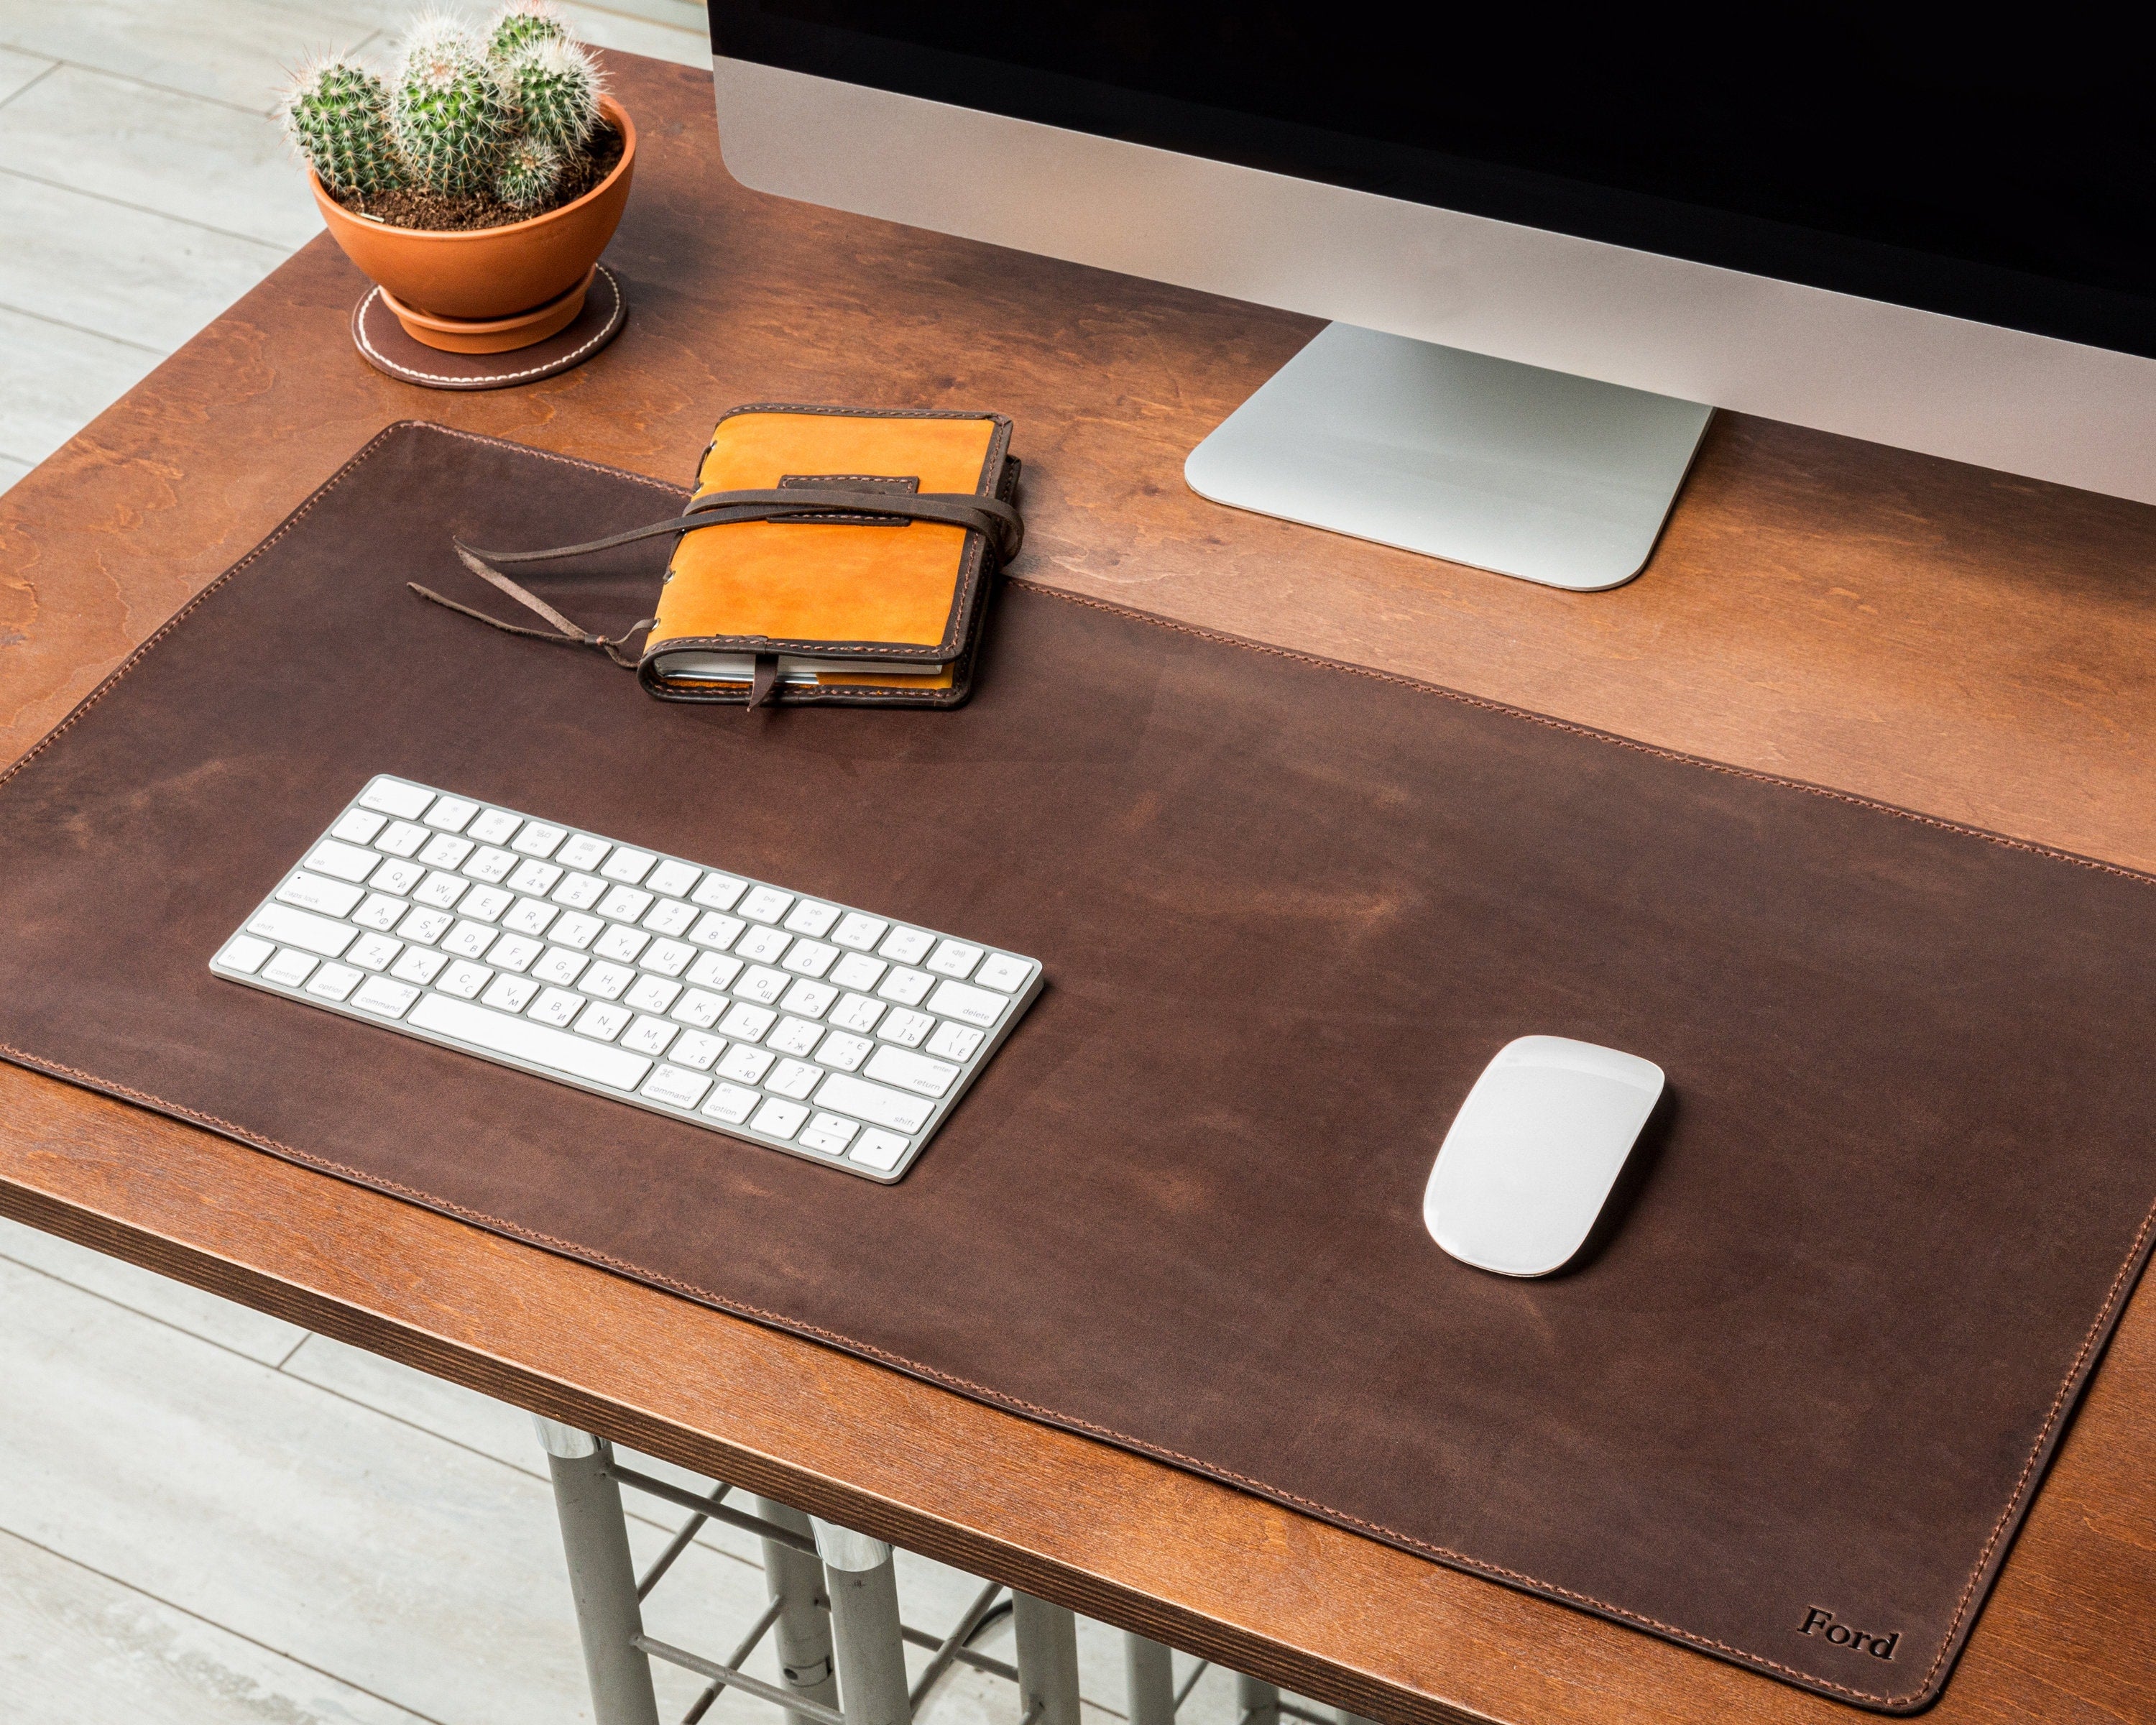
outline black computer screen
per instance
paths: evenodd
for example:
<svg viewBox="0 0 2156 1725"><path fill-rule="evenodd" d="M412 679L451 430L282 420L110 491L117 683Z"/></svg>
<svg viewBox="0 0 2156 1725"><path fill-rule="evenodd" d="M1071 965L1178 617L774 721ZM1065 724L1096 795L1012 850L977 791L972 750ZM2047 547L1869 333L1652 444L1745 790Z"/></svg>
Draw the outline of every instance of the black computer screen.
<svg viewBox="0 0 2156 1725"><path fill-rule="evenodd" d="M2125 41L2056 13L1902 14L1728 7L1715 13L1611 7L1583 18L1537 8L1428 8L1407 22L1386 8L1314 3L1075 4L1075 0L711 0L714 49L724 54L2156 357L2156 66Z"/></svg>

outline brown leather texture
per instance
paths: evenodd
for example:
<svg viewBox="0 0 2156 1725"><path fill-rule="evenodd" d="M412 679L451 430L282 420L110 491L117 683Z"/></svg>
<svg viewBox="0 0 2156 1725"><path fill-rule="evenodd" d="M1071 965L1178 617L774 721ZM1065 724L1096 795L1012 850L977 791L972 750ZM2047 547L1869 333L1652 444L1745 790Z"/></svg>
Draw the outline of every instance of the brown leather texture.
<svg viewBox="0 0 2156 1725"><path fill-rule="evenodd" d="M1477 700L1008 582L970 706L947 715L835 708L729 713L650 701L601 658L480 631L403 590L453 576L449 541L554 542L649 520L668 487L457 432L394 427L123 667L0 783L0 1053L323 1169L1224 1481L1384 1540L1873 1708L1911 1712L1937 1695L2148 1247L2155 1184L2156 880L1840 794L1683 757ZM884 1189L210 978L207 959L369 773L401 773L1039 955L1049 987L906 1181ZM1421 1229L1421 1189L1452 1111L1498 1046L1535 1031L1609 1043L1662 1064L1671 1089L1584 1261L1559 1277L1512 1282L1449 1260ZM596 627L633 621L662 553L639 546L577 589Z"/></svg>

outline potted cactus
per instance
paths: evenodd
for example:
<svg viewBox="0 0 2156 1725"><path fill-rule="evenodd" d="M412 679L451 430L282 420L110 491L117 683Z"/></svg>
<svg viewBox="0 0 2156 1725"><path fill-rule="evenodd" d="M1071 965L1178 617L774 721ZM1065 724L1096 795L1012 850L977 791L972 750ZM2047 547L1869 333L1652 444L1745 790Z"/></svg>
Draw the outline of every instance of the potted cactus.
<svg viewBox="0 0 2156 1725"><path fill-rule="evenodd" d="M385 302L412 337L437 349L496 352L538 342L572 321L627 198L637 141L629 117L604 90L599 69L546 0L508 0L482 32L443 12L421 14L405 33L387 80L346 57L316 61L296 75L282 108L288 136L305 161L316 201L330 231L354 263L381 287Z"/></svg>

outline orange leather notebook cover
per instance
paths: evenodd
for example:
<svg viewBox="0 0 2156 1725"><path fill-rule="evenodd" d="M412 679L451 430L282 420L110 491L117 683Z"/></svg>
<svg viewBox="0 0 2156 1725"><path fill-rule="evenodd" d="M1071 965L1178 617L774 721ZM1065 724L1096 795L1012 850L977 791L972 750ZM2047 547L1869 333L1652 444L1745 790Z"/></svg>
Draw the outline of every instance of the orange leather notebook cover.
<svg viewBox="0 0 2156 1725"><path fill-rule="evenodd" d="M780 701L950 706L965 700L997 560L986 535L971 528L925 521L835 512L806 520L744 521L683 534L672 557L639 670L646 688L665 698L747 702L758 665ZM1009 501L1019 467L1009 451L1012 424L999 414L920 409L857 409L763 404L734 408L719 420L700 466L696 495L840 485L856 490L977 495Z"/></svg>

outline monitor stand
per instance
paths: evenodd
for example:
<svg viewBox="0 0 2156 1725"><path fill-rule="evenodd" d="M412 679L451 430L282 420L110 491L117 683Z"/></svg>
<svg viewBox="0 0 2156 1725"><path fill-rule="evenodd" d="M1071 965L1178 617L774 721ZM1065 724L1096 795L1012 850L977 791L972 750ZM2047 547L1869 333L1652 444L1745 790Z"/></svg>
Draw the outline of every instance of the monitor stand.
<svg viewBox="0 0 2156 1725"><path fill-rule="evenodd" d="M1214 501L1563 588L1589 592L1619 586L1639 573L1650 556L1712 411L1707 406L1336 322L1328 326L1188 455L1184 473L1192 490Z"/></svg>

